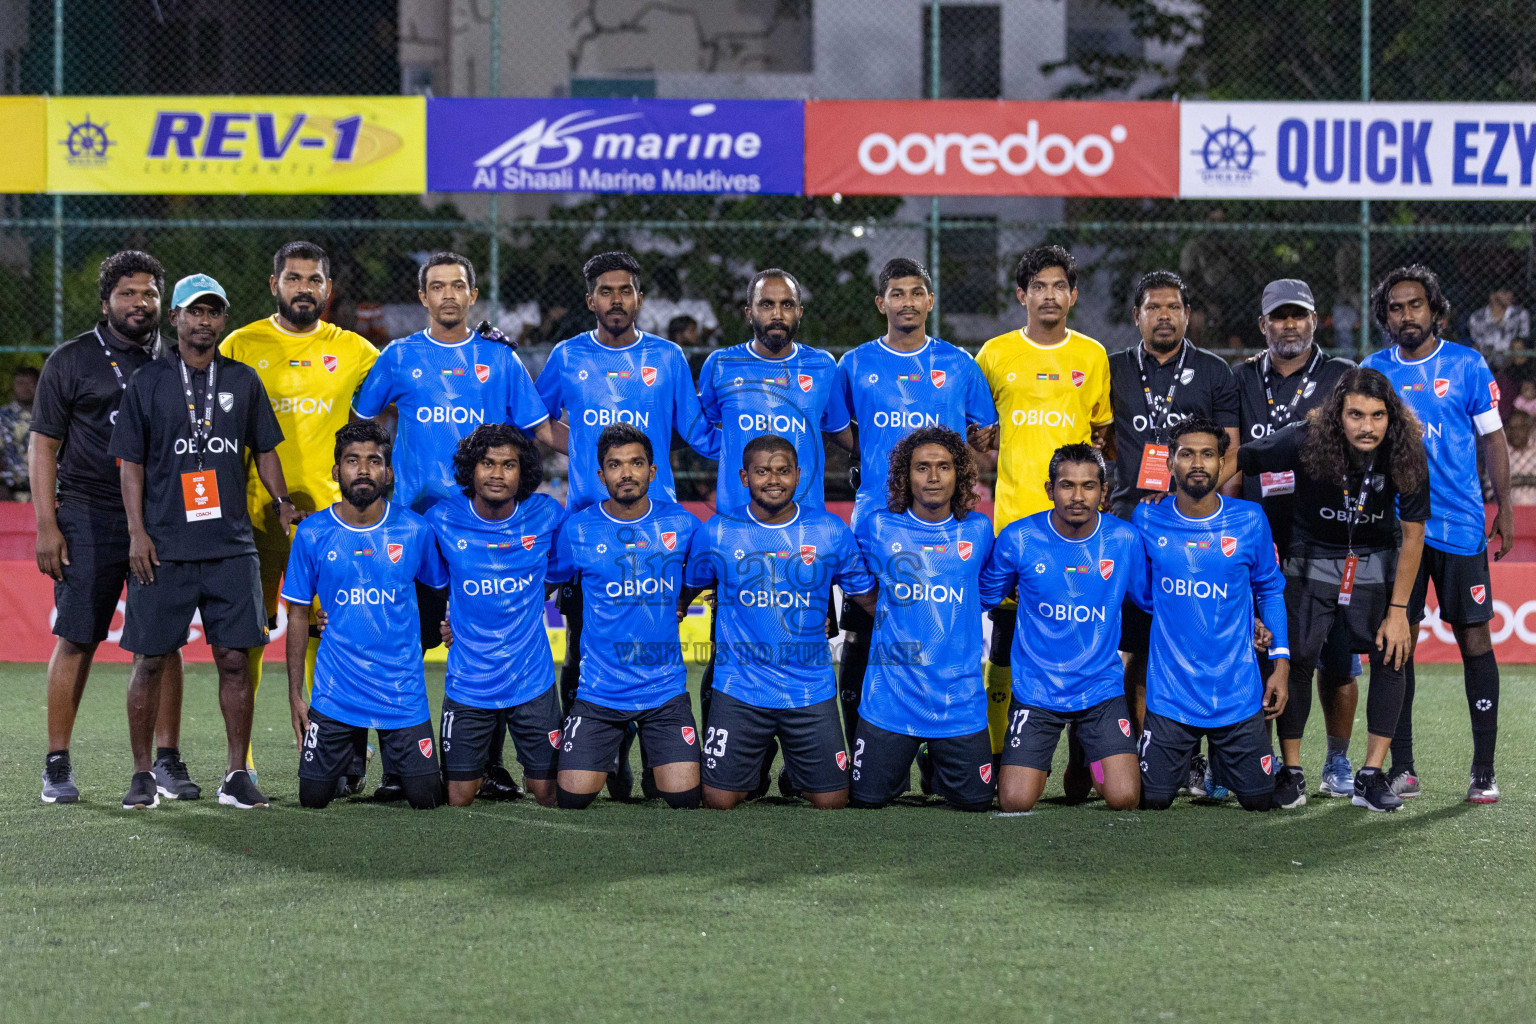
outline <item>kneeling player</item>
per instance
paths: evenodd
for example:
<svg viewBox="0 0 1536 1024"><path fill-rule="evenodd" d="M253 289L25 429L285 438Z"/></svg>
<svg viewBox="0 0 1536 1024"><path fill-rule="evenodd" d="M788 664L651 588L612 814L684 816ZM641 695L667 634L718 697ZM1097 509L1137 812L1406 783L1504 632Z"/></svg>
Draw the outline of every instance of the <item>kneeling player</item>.
<svg viewBox="0 0 1536 1024"><path fill-rule="evenodd" d="M1133 810L1139 802L1140 782L1131 721L1124 695L1124 670L1118 651L1121 609L1126 596L1145 604L1147 560L1140 535L1129 523L1099 513L1108 474L1101 454L1087 443L1060 446L1051 457L1045 490L1054 508L1015 521L1000 534L981 580L981 603L992 607L1018 586L1018 616L1010 653L1012 700L1000 763L999 798L1003 812L1030 812L1042 794L1063 727L1075 727L1096 787L1112 810Z"/></svg>
<svg viewBox="0 0 1536 1024"><path fill-rule="evenodd" d="M447 659L440 743L450 805L467 806L473 803L504 732L511 733L526 788L542 806L554 806L560 715L552 654L543 621L547 574L557 533L566 513L551 497L533 492L543 479L542 457L531 440L511 425L484 423L458 443L453 460L456 479L464 493L441 500L425 514L450 578L449 612L453 636Z"/></svg>
<svg viewBox="0 0 1536 1024"><path fill-rule="evenodd" d="M926 741L933 772L933 791L959 810L989 810L995 790L982 667L982 629L978 579L993 543L990 520L974 511L976 468L962 437L944 426L916 430L897 443L889 456L888 510L870 512L862 518L856 535L866 564L879 580L878 603L853 745L851 803L860 807L881 807L906 792L918 747Z"/></svg>
<svg viewBox="0 0 1536 1024"><path fill-rule="evenodd" d="M323 808L341 792L354 757L363 754L369 727L378 730L385 772L398 776L410 806L425 810L439 805L442 790L424 681L415 582L439 589L448 583L430 527L418 515L383 498L393 482L388 434L375 421L354 421L336 432L334 475L344 500L303 520L296 529L281 591L288 608L286 660L293 727L301 748L300 801L304 807ZM312 706L302 698L310 605L317 595L328 619L315 662Z"/></svg>
<svg viewBox="0 0 1536 1024"><path fill-rule="evenodd" d="M1188 777L1189 762L1204 735L1208 740L1214 781L1231 789L1246 810L1268 811L1273 802L1275 760L1265 721L1279 716L1286 702L1289 665L1284 586L1267 520L1259 504L1221 496L1216 489L1230 439L1225 430L1201 415L1185 419L1171 429L1168 463L1175 490L1175 500L1140 504L1132 516L1150 562L1150 598L1143 605L1153 616L1147 678L1147 711L1140 740L1143 808L1166 809ZM1254 604L1273 636L1269 651L1271 675L1261 680L1254 647Z"/></svg>
<svg viewBox="0 0 1536 1024"><path fill-rule="evenodd" d="M798 505L794 499L800 474L796 450L788 439L762 434L743 448L740 478L750 497L747 506L723 510L697 530L690 547L680 608L685 608L706 587L716 590L716 630L714 692L704 747L703 796L706 807L732 809L758 785L764 760L775 737L783 750L787 778L819 808L842 808L848 804L848 760L839 718L834 673L825 631L830 585L834 581L873 615L875 580L865 567L852 532L837 516Z"/></svg>
<svg viewBox="0 0 1536 1024"><path fill-rule="evenodd" d="M647 492L656 474L652 440L631 424L615 423L605 428L597 440L598 473L609 497L574 514L561 529L550 580L561 584L579 576L583 623L579 684L565 720L558 776L558 806L575 809L589 807L617 766L623 740L632 722L636 727L645 763L652 769L658 795L674 808L698 808L701 796L697 733L682 660L677 605L686 554L700 521L678 503L650 498ZM591 472L590 467L573 464L572 472Z"/></svg>

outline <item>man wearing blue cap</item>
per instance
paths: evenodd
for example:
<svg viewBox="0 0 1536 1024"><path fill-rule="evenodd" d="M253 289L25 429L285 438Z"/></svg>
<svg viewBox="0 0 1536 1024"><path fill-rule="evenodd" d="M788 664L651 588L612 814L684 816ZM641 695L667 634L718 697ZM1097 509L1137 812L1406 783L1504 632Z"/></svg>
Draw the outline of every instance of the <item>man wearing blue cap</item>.
<svg viewBox="0 0 1536 1024"><path fill-rule="evenodd" d="M135 655L126 704L135 770L124 809L156 807L159 798L151 765L153 732L160 696L160 665L184 644L195 612L201 612L202 626L218 668L220 705L226 724L229 763L218 793L220 803L246 809L267 804L244 766L254 704L245 651L268 641L255 544L244 498L247 450L285 528L297 520L276 450L283 437L257 372L216 352L228 316L228 299L218 282L202 274L186 277L175 285L171 318L178 342L165 358L148 363L130 379L108 450L120 461L121 483L130 539L127 609L121 645Z"/></svg>

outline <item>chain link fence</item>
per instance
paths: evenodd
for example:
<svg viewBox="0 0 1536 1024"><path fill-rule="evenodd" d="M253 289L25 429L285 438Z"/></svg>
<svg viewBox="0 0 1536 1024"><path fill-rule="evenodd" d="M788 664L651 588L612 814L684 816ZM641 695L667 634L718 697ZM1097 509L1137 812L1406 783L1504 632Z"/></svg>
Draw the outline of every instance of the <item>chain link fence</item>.
<svg viewBox="0 0 1536 1024"><path fill-rule="evenodd" d="M552 342L589 326L578 268L596 251L634 250L646 269L651 328L665 335L679 313L698 321L699 334L683 336L696 366L711 347L744 339L744 287L756 268L782 265L802 278L807 296L806 341L839 353L882 332L872 279L887 258L914 255L936 271L942 311L935 332L971 349L1024 319L1013 293L1013 266L1023 249L1050 240L1071 247L1083 270L1074 325L1114 350L1135 342L1128 302L1135 278L1154 267L1180 270L1194 295L1196 340L1234 359L1259 346L1257 296L1270 278L1304 277L1319 298L1320 342L1349 355L1376 346L1360 315L1371 280L1401 262L1421 261L1440 271L1453 306L1451 334L1465 338L1467 318L1502 287L1522 306L1536 291L1531 208L1512 203L1097 200L642 196L501 197L453 196L7 196L0 215L0 370L39 363L58 340L97 318L96 265L108 253L131 246L157 254L171 277L208 271L229 288L236 323L267 314L270 254L286 240L309 237L332 252L337 289L329 317L382 343L421 326L414 281L420 255L451 246L481 267L484 311L523 339L535 368ZM84 94L322 94L776 96L883 98L1209 98L1271 100L1528 101L1536 97L1536 22L1513 0L1374 0L1326 5L1300 0L1067 0L937 4L911 0L739 0L735 3L554 0L528 7L492 0L125 0L108 6L76 0L10 0L11 28L0 34L8 92ZM840 466L829 460L829 498L848 491Z"/></svg>

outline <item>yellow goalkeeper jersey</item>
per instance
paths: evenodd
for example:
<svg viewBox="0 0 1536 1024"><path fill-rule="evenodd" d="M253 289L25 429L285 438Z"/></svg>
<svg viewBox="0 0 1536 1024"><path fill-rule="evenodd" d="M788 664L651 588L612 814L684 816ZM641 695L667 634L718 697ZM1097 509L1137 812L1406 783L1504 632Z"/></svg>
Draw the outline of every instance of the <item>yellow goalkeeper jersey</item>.
<svg viewBox="0 0 1536 1024"><path fill-rule="evenodd" d="M999 418L998 475L993 522L998 533L1012 521L1052 507L1044 491L1051 456L1060 445L1090 441L1092 429L1112 419L1109 363L1105 349L1098 341L1070 329L1065 340L1053 346L1039 345L1021 329L990 339L978 353L977 363L988 383Z"/></svg>
<svg viewBox="0 0 1536 1024"><path fill-rule="evenodd" d="M285 439L277 447L290 495L299 509L317 511L340 500L339 488L331 477L335 432L350 420L352 398L380 354L374 345L359 335L323 321L307 334L294 334L279 326L275 315L247 325L229 334L220 345L220 353L253 367L264 385ZM253 524L260 529L269 524L270 498L252 466L248 474L247 501Z"/></svg>

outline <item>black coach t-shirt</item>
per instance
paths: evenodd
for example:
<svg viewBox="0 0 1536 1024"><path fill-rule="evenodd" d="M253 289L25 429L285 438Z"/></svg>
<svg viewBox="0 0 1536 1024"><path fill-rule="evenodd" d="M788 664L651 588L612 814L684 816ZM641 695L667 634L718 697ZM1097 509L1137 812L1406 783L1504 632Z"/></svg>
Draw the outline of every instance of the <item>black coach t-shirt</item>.
<svg viewBox="0 0 1536 1024"><path fill-rule="evenodd" d="M135 372L152 360L154 337L143 347L123 341L102 322L93 329L65 342L48 357L40 375L33 410L32 431L62 442L58 456L57 489L59 503L76 503L120 517L124 515L118 467L108 448L124 391Z"/></svg>
<svg viewBox="0 0 1536 1024"><path fill-rule="evenodd" d="M1136 501L1146 492L1136 488L1145 444L1167 442L1167 428L1195 414L1206 415L1223 428L1239 427L1239 398L1230 368L1221 358L1186 341L1183 349L1161 365L1140 343L1109 357L1116 457L1112 506L1116 515L1129 520ZM1153 401L1161 403L1172 387L1174 394L1171 403L1154 420L1142 382L1140 369L1144 366Z"/></svg>
<svg viewBox="0 0 1536 1024"><path fill-rule="evenodd" d="M1263 438L1273 431L1293 423L1304 422L1308 413L1325 402L1342 376L1356 365L1351 360L1337 357L1330 358L1314 343L1305 365L1287 377L1274 370L1267 352L1248 359L1232 369L1240 398L1240 438L1243 444ZM1265 496L1260 476L1246 473L1243 482L1243 498L1263 504L1277 546L1282 552L1288 550L1294 502L1293 492L1285 492L1286 481L1270 480L1270 494Z"/></svg>
<svg viewBox="0 0 1536 1024"><path fill-rule="evenodd" d="M1238 467L1244 474L1290 470L1296 473L1296 487L1290 543L1283 551L1287 557L1344 557L1350 551L1349 510L1358 506L1366 465L1353 468L1347 476L1348 498L1340 481L1320 481L1301 468L1301 449L1310 427L1298 422L1238 448ZM1371 464L1370 487L1353 531L1353 551L1358 555L1396 549L1400 542L1399 520L1426 522L1431 515L1428 477L1416 491L1400 495L1385 468L1389 454L1378 449Z"/></svg>
<svg viewBox="0 0 1536 1024"><path fill-rule="evenodd" d="M160 560L183 561L211 560L256 552L246 506L246 454L272 451L284 439L263 386L252 368L220 355L209 368L214 374L212 426L204 448L202 470L212 472L217 485L218 516L210 516L206 503L210 487L191 476L199 471L197 450L177 352L173 349L165 358L149 363L130 380L109 448L110 455L145 466L144 521ZM208 387L208 371L188 372L198 420L203 418Z"/></svg>

